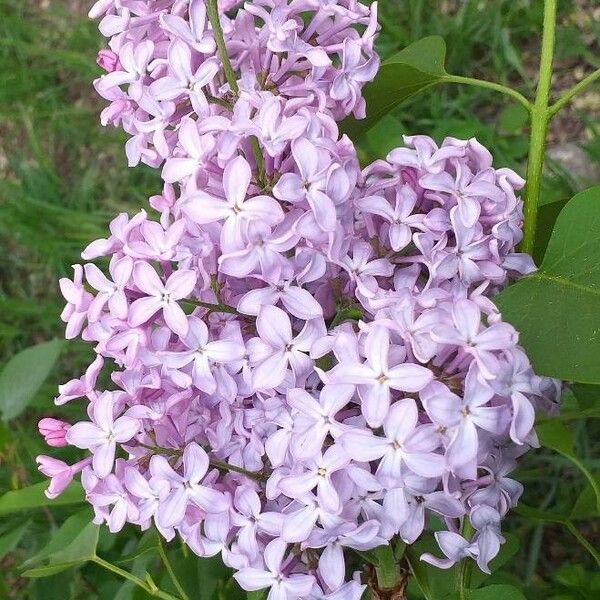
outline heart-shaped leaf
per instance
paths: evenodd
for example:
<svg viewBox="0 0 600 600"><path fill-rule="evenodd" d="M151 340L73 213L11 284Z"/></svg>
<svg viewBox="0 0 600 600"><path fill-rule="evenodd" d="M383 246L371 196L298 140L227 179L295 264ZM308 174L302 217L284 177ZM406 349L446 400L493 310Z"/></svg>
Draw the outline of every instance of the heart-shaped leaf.
<svg viewBox="0 0 600 600"><path fill-rule="evenodd" d="M504 320L513 324L520 334L520 343L526 350L538 374L586 383L600 383L600 185L578 194L569 201L559 215L539 271L510 286L494 299L502 313Z"/></svg>
<svg viewBox="0 0 600 600"><path fill-rule="evenodd" d="M549 202L541 201L539 206L534 247L532 255L536 264L540 264L543 260L550 239L559 214L567 203L569 199L562 199Z"/></svg>
<svg viewBox="0 0 600 600"><path fill-rule="evenodd" d="M426 88L442 81L447 74L444 67L446 48L443 38L436 36L429 36L415 42L383 62L375 80L364 87L363 93L367 106L367 119L357 120L351 117L344 120L340 125L341 132L347 134L354 140L371 128L376 122L405 100Z"/></svg>

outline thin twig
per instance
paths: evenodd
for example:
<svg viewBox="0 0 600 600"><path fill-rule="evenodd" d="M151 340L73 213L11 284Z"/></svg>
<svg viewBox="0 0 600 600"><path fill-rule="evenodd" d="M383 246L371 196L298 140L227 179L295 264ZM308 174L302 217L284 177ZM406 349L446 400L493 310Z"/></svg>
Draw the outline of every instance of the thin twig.
<svg viewBox="0 0 600 600"><path fill-rule="evenodd" d="M129 572L97 556L95 556L91 561L99 566L133 583L146 591L150 595L163 600L185 600L161 590L154 585L149 585L149 583L141 579Z"/></svg>
<svg viewBox="0 0 600 600"><path fill-rule="evenodd" d="M549 117L552 118L576 95L580 93L600 78L600 69L598 69L591 73L567 91L555 102L549 107Z"/></svg>
<svg viewBox="0 0 600 600"><path fill-rule="evenodd" d="M163 563L166 568L169 575L182 600L190 600L178 579L169 560L162 542L161 536L159 534L158 538L159 542L159 552L161 559Z"/></svg>
<svg viewBox="0 0 600 600"><path fill-rule="evenodd" d="M237 81L236 75L229 58L219 17L217 0L207 0L207 15L212 28L219 56L223 66L223 70L231 91L237 100L239 96L239 87ZM257 171L257 178L262 188L266 184L264 159L261 151L259 142L256 136L251 136L250 141Z"/></svg>
<svg viewBox="0 0 600 600"><path fill-rule="evenodd" d="M447 75L442 78L443 82L469 85L488 89L499 92L503 94L511 97L521 104L529 113L532 107L531 103L526 97L516 90L497 83L475 78L452 75Z"/></svg>

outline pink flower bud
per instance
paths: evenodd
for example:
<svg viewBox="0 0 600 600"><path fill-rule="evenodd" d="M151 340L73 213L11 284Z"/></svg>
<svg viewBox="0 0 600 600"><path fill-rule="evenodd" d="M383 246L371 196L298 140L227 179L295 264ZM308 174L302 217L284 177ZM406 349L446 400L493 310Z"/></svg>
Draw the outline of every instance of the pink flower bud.
<svg viewBox="0 0 600 600"><path fill-rule="evenodd" d="M118 62L118 57L112 50L106 49L101 49L98 53L96 61L99 66L108 72L112 72L116 70Z"/></svg>
<svg viewBox="0 0 600 600"><path fill-rule="evenodd" d="M38 424L38 429L48 445L54 447L63 447L67 445L65 437L66 433L70 427L70 425L63 421L52 418L42 418Z"/></svg>

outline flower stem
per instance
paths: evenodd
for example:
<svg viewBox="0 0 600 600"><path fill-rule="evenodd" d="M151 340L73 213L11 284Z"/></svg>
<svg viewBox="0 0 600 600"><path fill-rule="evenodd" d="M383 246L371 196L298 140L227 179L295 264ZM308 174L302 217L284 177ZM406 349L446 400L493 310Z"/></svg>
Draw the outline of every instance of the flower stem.
<svg viewBox="0 0 600 600"><path fill-rule="evenodd" d="M375 566L375 570L377 575L377 582L379 587L386 589L395 587L399 581L399 571L391 545L379 547L377 555L378 562Z"/></svg>
<svg viewBox="0 0 600 600"><path fill-rule="evenodd" d="M209 457L208 461L211 466L222 471L228 471L249 477L258 481L263 481L266 479L262 474L255 471L248 471L241 467L237 467L224 461ZM159 446L148 446L140 443L139 445L155 453L168 458L181 458L183 455L183 451L176 448L162 448ZM205 449L207 453L211 450Z"/></svg>
<svg viewBox="0 0 600 600"><path fill-rule="evenodd" d="M598 69L588 75L578 83L567 91L553 104L549 108L549 117L552 118L559 111L577 94L581 92L597 80L600 79L600 69Z"/></svg>
<svg viewBox="0 0 600 600"><path fill-rule="evenodd" d="M524 206L524 236L522 244L522 250L531 255L534 247L541 182L546 138L550 115L548 104L550 92L555 35L557 0L545 0L543 26L541 55L538 81L535 100L531 112L531 126Z"/></svg>
<svg viewBox="0 0 600 600"><path fill-rule="evenodd" d="M235 96L239 96L239 89L236 76L230 61L225 44L223 31L221 25L218 13L218 4L217 0L207 0L207 15L212 28L215 41L222 64L226 79L232 92Z"/></svg>
<svg viewBox="0 0 600 600"><path fill-rule="evenodd" d="M467 596L467 591L471 586L472 561L467 558L463 558L458 567L456 585L460 600L466 600ZM465 539L470 540L474 531L472 525L466 516L461 529L461 533Z"/></svg>
<svg viewBox="0 0 600 600"><path fill-rule="evenodd" d="M236 75L228 55L223 32L220 21L218 11L218 4L217 0L207 0L207 15L212 28L220 59L222 63L225 76L231 91L237 99L239 96L239 87L237 81ZM265 186L265 172L264 159L261 151L259 142L256 136L251 136L250 141L257 171L257 178L261 186Z"/></svg>
<svg viewBox="0 0 600 600"><path fill-rule="evenodd" d="M159 546L158 548L161 559L176 589L182 600L189 600L189 598L178 579L169 560L161 539L160 535L158 536L159 542Z"/></svg>
<svg viewBox="0 0 600 600"><path fill-rule="evenodd" d="M257 170L257 179L262 189L266 186L267 181L265 177L265 168L264 163L263 156L261 152L260 145L257 137L253 135L250 139L252 150Z"/></svg>
<svg viewBox="0 0 600 600"><path fill-rule="evenodd" d="M184 301L187 304L191 304L199 307L207 309L212 312L220 312L232 314L240 316L248 316L246 315L242 315L233 307L229 305L221 303L211 303L188 299Z"/></svg>
<svg viewBox="0 0 600 600"><path fill-rule="evenodd" d="M530 113L532 106L528 99L518 91L506 86L497 83L475 78L452 75L447 75L443 77L443 81L449 83L453 83L469 85L479 87L496 91L511 97L517 101Z"/></svg>
<svg viewBox="0 0 600 600"><path fill-rule="evenodd" d="M99 566L131 582L145 590L150 595L163 600L183 600L151 585L129 572L120 568L113 564L97 556L91 560Z"/></svg>
<svg viewBox="0 0 600 600"><path fill-rule="evenodd" d="M258 481L264 481L266 478L259 472L249 471L240 467L238 467L227 462L215 459L209 457L209 464L218 469L238 473ZM183 450L162 448L157 446L149 446L140 443L140 445L156 454L162 455L168 458L180 458L183 454ZM208 452L210 450L204 449Z"/></svg>
<svg viewBox="0 0 600 600"><path fill-rule="evenodd" d="M256 472L252 472L228 463L227 462L214 459L209 459L210 465L218 469L238 473L255 480L259 481L263 481L265 478L260 473Z"/></svg>
<svg viewBox="0 0 600 600"><path fill-rule="evenodd" d="M598 566L600 566L600 554L594 547L579 531L575 526L572 521L568 520L564 523L567 529L590 554L593 558Z"/></svg>

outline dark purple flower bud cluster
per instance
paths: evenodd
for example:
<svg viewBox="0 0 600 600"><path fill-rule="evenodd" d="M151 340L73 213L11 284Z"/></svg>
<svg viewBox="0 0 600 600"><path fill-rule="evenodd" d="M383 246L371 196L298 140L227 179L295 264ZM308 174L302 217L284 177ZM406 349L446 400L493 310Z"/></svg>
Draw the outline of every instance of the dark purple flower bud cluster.
<svg viewBox="0 0 600 600"><path fill-rule="evenodd" d="M76 266L73 280L61 279L68 339L79 335L94 346L97 356L84 375L61 386L56 404L86 397L89 418L74 424L45 419L40 430L52 446L70 444L91 453L72 467L54 458L39 457L41 471L52 478L49 494L54 497L79 473L97 521L118 532L127 521L147 529L153 523L168 541L178 534L199 557L220 554L244 590L270 589L269 599L359 600L365 586L346 562L352 550L368 550L399 538L410 545L423 533L428 515L440 517L448 529L435 534L444 558L423 554L422 559L445 569L468 557L485 571L503 541L499 524L523 490L509 475L518 457L537 442L533 428L536 410L552 410L560 395L559 383L535 375L512 327L503 322L491 298L508 280L535 269L530 257L514 252L521 237L522 205L516 194L524 182L509 169L493 169L490 153L475 140L447 139L439 146L426 136L406 138L406 145L361 171L352 142L338 133L336 121L349 113L364 114L361 85L374 77L379 61L373 50L376 11L353 0L255 0L242 5L220 1L220 21L238 89L233 90L202 0L103 0L92 8L112 48L101 52L98 61L108 72L95 86L111 103L102 116L132 134L127 146L129 160L163 167L164 192L149 201L161 217L155 221L144 211L114 218L108 238L94 241L82 254L85 261L110 256L107 274L90 262ZM101 369L110 370L113 390L97 389ZM467 522L475 532L468 540L460 534Z"/></svg>

